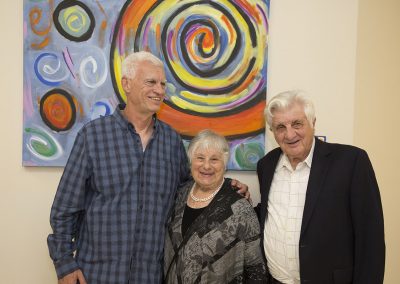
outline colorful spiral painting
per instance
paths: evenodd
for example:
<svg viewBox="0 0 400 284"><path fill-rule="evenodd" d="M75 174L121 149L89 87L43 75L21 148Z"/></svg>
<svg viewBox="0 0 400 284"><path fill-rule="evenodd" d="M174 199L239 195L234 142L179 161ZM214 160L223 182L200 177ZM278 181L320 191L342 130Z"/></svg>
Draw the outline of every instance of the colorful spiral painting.
<svg viewBox="0 0 400 284"><path fill-rule="evenodd" d="M213 129L227 138L231 147L228 169L243 170L254 170L256 163L265 153L265 129L263 111L266 101L267 73L267 52L269 1L245 0L217 1L155 1L151 0L115 1L79 1L73 0L24 1L25 24L24 43L25 54L24 61L24 165L52 165L61 166L65 163L77 132L83 124L102 115L109 115L117 104L125 102L126 98L121 86L121 62L130 53L142 50L150 51L164 62L167 79L166 99L157 117L169 124L179 132L186 143L203 128ZM55 159L49 160L48 154L42 156L32 144L32 136L38 133L53 141Z"/></svg>

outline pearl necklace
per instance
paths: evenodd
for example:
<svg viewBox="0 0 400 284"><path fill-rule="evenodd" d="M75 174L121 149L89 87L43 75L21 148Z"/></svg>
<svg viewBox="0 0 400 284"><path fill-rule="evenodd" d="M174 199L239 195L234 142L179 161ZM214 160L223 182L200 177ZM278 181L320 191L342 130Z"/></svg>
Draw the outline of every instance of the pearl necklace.
<svg viewBox="0 0 400 284"><path fill-rule="evenodd" d="M221 184L218 187L210 196L203 198L198 198L194 196L193 191L195 187L195 183L193 186L190 192L190 196L193 201L198 202L205 202L210 200L211 199L218 193L222 186L224 182L224 179L223 179Z"/></svg>

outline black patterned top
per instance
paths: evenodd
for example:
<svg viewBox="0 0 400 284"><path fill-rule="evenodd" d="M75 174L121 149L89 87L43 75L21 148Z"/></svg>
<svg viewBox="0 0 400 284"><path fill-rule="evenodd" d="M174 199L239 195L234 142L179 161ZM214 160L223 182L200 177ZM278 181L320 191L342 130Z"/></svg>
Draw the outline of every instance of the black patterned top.
<svg viewBox="0 0 400 284"><path fill-rule="evenodd" d="M266 270L260 246L260 227L255 213L249 202L231 188L231 179L226 179L221 189L211 202L189 227L183 238L181 229L184 211L186 206L187 198L194 181L188 182L180 189L167 227L165 247L164 266L165 283L266 283Z"/></svg>

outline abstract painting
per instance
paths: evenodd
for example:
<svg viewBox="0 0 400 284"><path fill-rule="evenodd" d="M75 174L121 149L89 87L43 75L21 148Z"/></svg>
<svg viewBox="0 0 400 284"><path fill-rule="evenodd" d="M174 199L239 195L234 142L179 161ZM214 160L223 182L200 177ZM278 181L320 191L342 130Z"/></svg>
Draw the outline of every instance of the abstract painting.
<svg viewBox="0 0 400 284"><path fill-rule="evenodd" d="M157 118L173 126L181 135L186 145L197 132L205 128L210 128L223 135L228 139L231 149L228 170L255 170L256 162L265 154L265 128L263 114L266 98L267 76L267 52L269 0L191 1L105 0L78 1L74 0L24 0L24 39L23 166L65 166L77 133L83 125L94 119L111 114L117 105L125 102L126 97L120 83L121 77L121 62L130 53L142 50L150 51L164 62L167 81L166 97Z"/></svg>

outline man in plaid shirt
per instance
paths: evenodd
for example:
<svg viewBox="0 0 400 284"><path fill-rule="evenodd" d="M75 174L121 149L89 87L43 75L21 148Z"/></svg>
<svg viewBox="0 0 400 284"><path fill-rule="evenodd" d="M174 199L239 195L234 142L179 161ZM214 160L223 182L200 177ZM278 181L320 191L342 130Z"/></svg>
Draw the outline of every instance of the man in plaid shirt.
<svg viewBox="0 0 400 284"><path fill-rule="evenodd" d="M87 124L79 131L56 193L51 212L50 221L54 233L48 236L49 251L54 263L60 284L66 284L161 283L165 226L178 186L190 178L186 153L180 137L171 127L156 118L155 113L159 110L165 94L166 82L163 64L158 58L147 52L138 52L127 56L122 65L122 78L121 82L127 98L126 106L119 106L111 116L99 118ZM247 195L247 186L238 184Z"/></svg>

